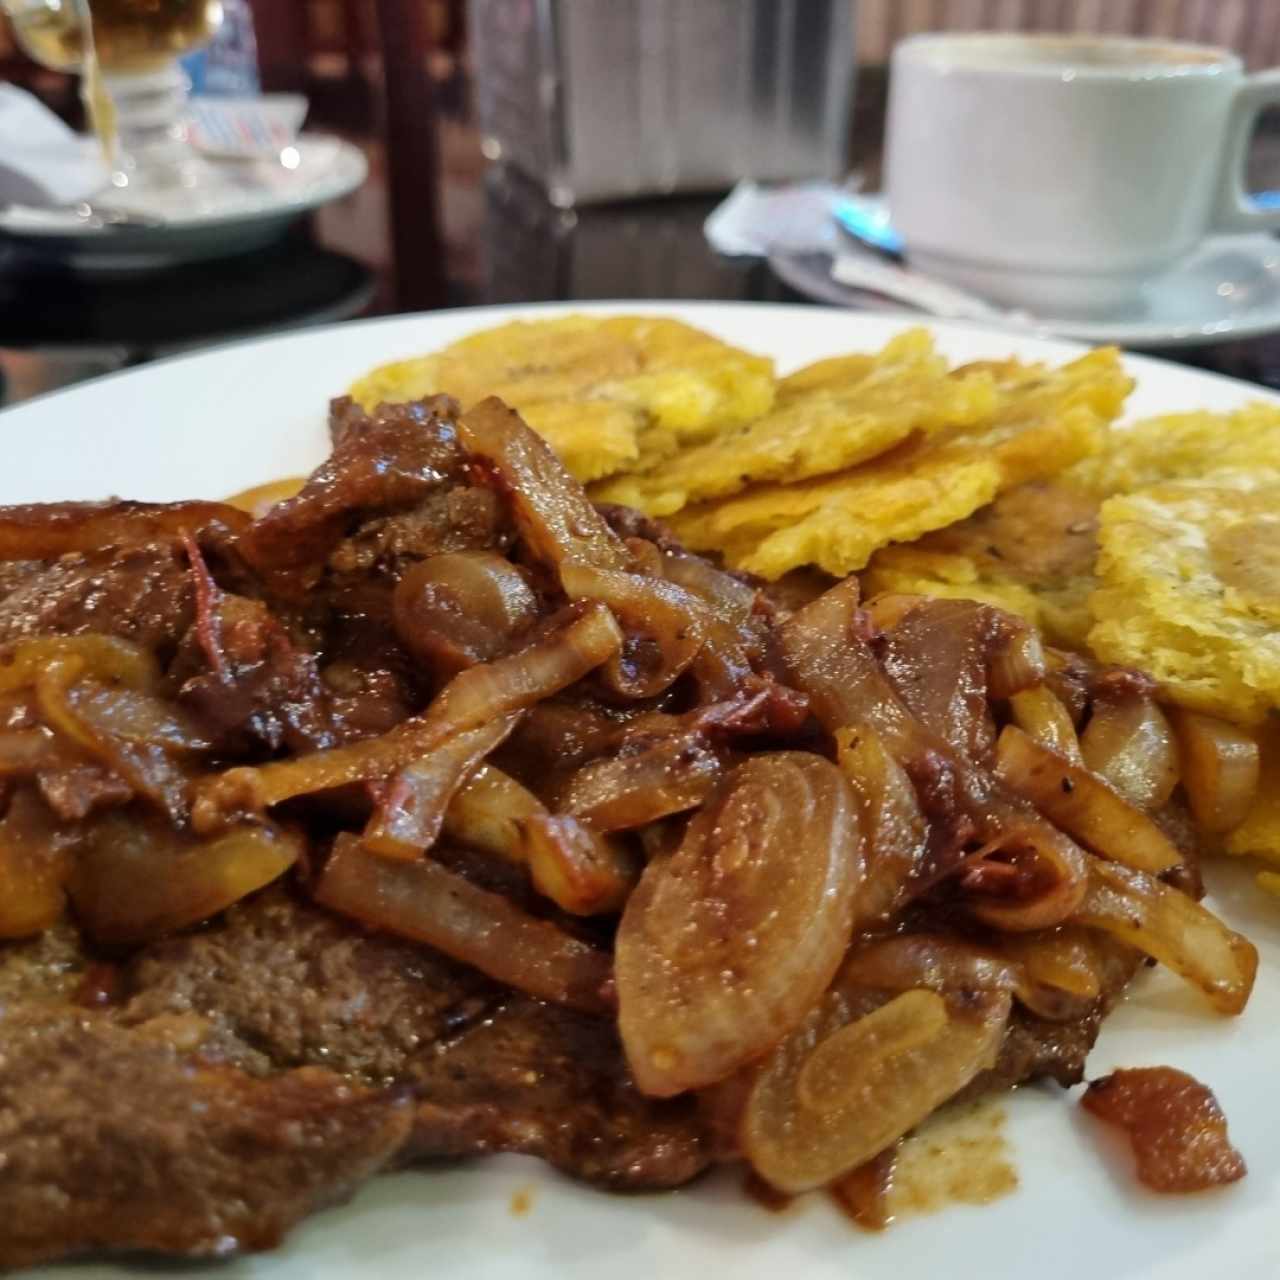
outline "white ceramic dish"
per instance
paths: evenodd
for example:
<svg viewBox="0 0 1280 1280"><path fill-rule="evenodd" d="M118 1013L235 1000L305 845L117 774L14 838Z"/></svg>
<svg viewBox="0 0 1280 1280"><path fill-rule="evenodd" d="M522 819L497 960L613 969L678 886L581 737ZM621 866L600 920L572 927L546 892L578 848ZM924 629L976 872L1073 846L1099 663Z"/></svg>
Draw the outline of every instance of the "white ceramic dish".
<svg viewBox="0 0 1280 1280"><path fill-rule="evenodd" d="M367 162L361 149L335 136L303 134L281 153L280 160L210 160L214 179L195 200L179 195L171 200L158 199L133 211L163 220L161 225L132 227L74 226L62 217L44 219L18 207L0 211L0 240L28 252L55 259L83 271L143 270L252 251L276 241L297 218L358 188L367 176Z"/></svg>
<svg viewBox="0 0 1280 1280"><path fill-rule="evenodd" d="M745 1199L729 1177L714 1178L678 1193L615 1197L572 1184L525 1158L506 1157L379 1178L347 1206L322 1214L293 1235L279 1251L200 1271L208 1280L478 1280L700 1280L711 1273L742 1280L802 1275L807 1280L1080 1280L1275 1279L1280 1273L1280 1112L1273 1083L1280 1058L1280 908L1256 892L1241 868L1222 867L1213 878L1217 908L1263 952L1257 990L1243 1017L1224 1021L1167 973L1151 971L1104 1028L1089 1071L1168 1063L1192 1072L1215 1088L1250 1167L1249 1177L1230 1189L1184 1198L1159 1198L1136 1187L1123 1156L1057 1087L1027 1088L1008 1099L1009 1135L1021 1185L1015 1194L984 1208L956 1207L932 1217L905 1220L882 1235L862 1234L816 1196L775 1217ZM324 402L374 363L427 350L481 327L546 310L525 307L456 311L351 324L232 346L110 376L0 413L0 430L15 448L0 475L0 502L125 495L151 499L212 497L309 467L325 454ZM877 346L918 318L768 306L628 303L604 309L672 314L776 358L783 370L823 356ZM1228 409L1264 394L1249 385L1136 356L1132 415L1200 407ZM1007 355L1058 361L1076 354L1075 346L942 323L934 326L940 346L955 361ZM141 1273L106 1263L41 1270L39 1280L110 1280L171 1274L163 1265ZM520 1217L511 1212L512 1195L528 1192L532 1206Z"/></svg>
<svg viewBox="0 0 1280 1280"><path fill-rule="evenodd" d="M1137 301L1110 315L1086 318L1010 312L981 321L987 327L1040 336L1053 336L1140 349L1172 348L1246 339L1280 330L1280 241L1268 233L1211 236L1173 269L1145 284ZM782 281L806 296L837 305L860 308L868 305L868 294L842 283L833 275L834 261L829 252L778 253L769 260Z"/></svg>

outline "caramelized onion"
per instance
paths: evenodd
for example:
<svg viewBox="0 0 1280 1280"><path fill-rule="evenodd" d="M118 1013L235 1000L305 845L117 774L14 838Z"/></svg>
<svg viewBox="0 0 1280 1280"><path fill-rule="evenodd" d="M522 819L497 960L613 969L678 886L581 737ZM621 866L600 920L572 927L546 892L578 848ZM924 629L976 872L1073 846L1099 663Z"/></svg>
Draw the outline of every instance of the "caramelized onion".
<svg viewBox="0 0 1280 1280"><path fill-rule="evenodd" d="M1095 934L1084 928L1065 926L1045 933L1009 935L1000 940L998 951L1022 969L1029 983L1052 988L1082 1000L1092 1000L1100 994L1101 983ZM1023 999L1044 1016L1053 1017L1053 1013ZM1021 999L1029 988L1018 992Z"/></svg>
<svg viewBox="0 0 1280 1280"><path fill-rule="evenodd" d="M814 754L787 752L754 757L731 771L693 821L675 854L650 863L626 906L616 943L619 1025L632 1072L643 1092L662 1097L712 1084L767 1050L798 1024L831 980L848 942L862 860L854 799L847 781L836 767Z"/></svg>
<svg viewBox="0 0 1280 1280"><path fill-rule="evenodd" d="M988 697L1003 699L1042 682L1045 672L1044 656L1036 635L1026 623L989 606L966 600L929 599L908 610L884 636L883 659L885 670L913 714L933 734L962 755L981 760L995 740Z"/></svg>
<svg viewBox="0 0 1280 1280"><path fill-rule="evenodd" d="M451 737L527 707L573 683L618 651L622 637L608 609L596 603L584 606L561 627L510 656L466 670L454 678L423 714L403 722L381 737L252 768L235 768L199 783L192 815L198 830L213 830L240 811L257 812L291 798L356 782L383 779L434 750Z"/></svg>
<svg viewBox="0 0 1280 1280"><path fill-rule="evenodd" d="M509 651L518 636L532 625L537 615L537 599L521 571L503 556L487 551L464 551L434 555L408 569L397 584L393 596L393 618L397 636L409 651L438 677L444 680L471 666L492 660Z"/></svg>
<svg viewBox="0 0 1280 1280"><path fill-rule="evenodd" d="M44 728L0 731L0 777L29 775L39 770L67 762L54 735Z"/></svg>
<svg viewBox="0 0 1280 1280"><path fill-rule="evenodd" d="M492 765L482 765L465 781L452 798L444 817L444 832L460 842L527 867L535 889L572 914L591 914L619 909L640 871L628 848L566 815L552 816L535 794Z"/></svg>
<svg viewBox="0 0 1280 1280"><path fill-rule="evenodd" d="M538 797L509 775L490 764L483 764L467 777L452 797L443 817L443 833L458 842L516 863L525 862L525 849L522 824L527 818L548 812Z"/></svg>
<svg viewBox="0 0 1280 1280"><path fill-rule="evenodd" d="M791 617L779 631L780 654L792 683L809 697L814 714L831 733L850 726L871 727L892 757L913 777L926 781L950 816L961 812L986 844L966 871L966 886L978 895L971 907L974 914L999 928L1022 930L1046 928L1062 923L1077 906L1084 892L1084 852L1025 803L997 788L995 781L932 734L912 716L891 685L862 633L866 622L859 613L857 579L848 578Z"/></svg>
<svg viewBox="0 0 1280 1280"><path fill-rule="evenodd" d="M428 857L410 863L384 859L363 849L357 837L341 834L314 892L319 902L368 926L427 944L511 986L540 998L596 1013L608 1011L605 989L611 972L609 956L546 921L530 916L506 898L479 888Z"/></svg>
<svg viewBox="0 0 1280 1280"><path fill-rule="evenodd" d="M412 859L421 855L438 838L449 803L469 773L510 734L519 716L516 712L446 739L437 749L398 772L389 780L363 835L363 842L371 851L391 858Z"/></svg>
<svg viewBox="0 0 1280 1280"><path fill-rule="evenodd" d="M543 814L532 814L523 821L529 871L535 888L570 913L581 916L619 911L639 876L640 868L636 860L619 840L593 831L572 816Z"/></svg>
<svg viewBox="0 0 1280 1280"><path fill-rule="evenodd" d="M299 833L268 823L245 824L205 841L197 840L176 831L164 817L133 812L114 812L94 822L78 855L67 887L80 922L95 941L114 944L141 942L180 930L212 916L282 876L301 857L305 843Z"/></svg>
<svg viewBox="0 0 1280 1280"><path fill-rule="evenodd" d="M153 654L130 642L101 634L88 633L76 636L48 636L20 642L6 658L0 661L0 693L34 686L37 677L53 662L64 659L76 659L81 671L105 682L139 690L155 690L160 680L159 667Z"/></svg>
<svg viewBox="0 0 1280 1280"><path fill-rule="evenodd" d="M674 583L638 574L570 562L560 565L561 585L571 600L595 600L608 606L621 625L625 639L622 652L605 663L600 673L610 688L624 696L637 699L657 696L688 668L705 642L705 633L700 621L700 602Z"/></svg>
<svg viewBox="0 0 1280 1280"><path fill-rule="evenodd" d="M0 940L21 938L37 934L52 926L62 915L65 901L64 884L71 868L70 851L75 841L73 835L55 824L48 809L28 790L19 790L13 797L4 818L0 820Z"/></svg>
<svg viewBox="0 0 1280 1280"><path fill-rule="evenodd" d="M868 725L877 733L888 750L904 765L928 749L921 727L915 722L880 667L862 634L857 578L849 577L792 616L779 630L779 652L793 685L809 696L812 710L826 729L833 733L844 727Z"/></svg>
<svg viewBox="0 0 1280 1280"><path fill-rule="evenodd" d="M1022 932L1052 928L1066 921L1077 908L1085 893L1087 855L1075 842L1031 809L1025 812L993 795L977 827L988 842L970 859L960 884L973 895L968 905L973 916L1001 930Z"/></svg>
<svg viewBox="0 0 1280 1280"><path fill-rule="evenodd" d="M66 503L5 506L0 513L0 561L52 559L70 553L98 551L106 547L177 539L214 525L236 533L251 523L247 514L224 503L201 501L164 503L124 502L119 500L102 503Z"/></svg>
<svg viewBox="0 0 1280 1280"><path fill-rule="evenodd" d="M667 736L638 751L588 763L568 777L558 796L557 807L601 832L628 830L695 807L706 799L726 769L724 752L710 745L702 731L687 731Z"/></svg>
<svg viewBox="0 0 1280 1280"><path fill-rule="evenodd" d="M518 414L493 396L472 407L458 422L458 434L465 447L493 470L509 500L522 541L538 560L557 567L565 563L589 564L603 569L626 570L629 566L629 553L565 468L547 443L521 420Z"/></svg>
<svg viewBox="0 0 1280 1280"><path fill-rule="evenodd" d="M1094 774L1035 741L1012 724L1000 734L995 774L1010 788L1030 801L1055 824L1109 859L1153 874L1181 864L1180 852L1152 820Z"/></svg>
<svg viewBox="0 0 1280 1280"><path fill-rule="evenodd" d="M839 765L851 783L858 801L865 846L865 869L855 908L855 924L860 927L888 919L905 904L910 892L912 879L922 866L928 850L929 829L915 790L902 767L893 759L874 730L868 727L841 730L836 735Z"/></svg>
<svg viewBox="0 0 1280 1280"><path fill-rule="evenodd" d="M739 1136L742 1150L758 1174L782 1192L797 1193L825 1185L886 1149L995 1062L1012 1003L1007 991L974 991L963 999L948 999L928 989L910 989L867 1012L864 993L855 985L848 991L838 982L795 1034L781 1044L757 1072L743 1114Z"/></svg>
<svg viewBox="0 0 1280 1280"><path fill-rule="evenodd" d="M1088 893L1075 918L1077 922L1110 933L1157 960L1202 990L1219 1013L1237 1014L1243 1010L1252 989L1258 962L1257 949L1246 939L1226 927L1218 918L1183 892L1139 871L1091 858Z"/></svg>
<svg viewBox="0 0 1280 1280"><path fill-rule="evenodd" d="M1047 685L1042 684L1016 692L1009 698L1009 706L1013 722L1035 741L1077 764L1084 763L1074 724L1068 711Z"/></svg>
<svg viewBox="0 0 1280 1280"><path fill-rule="evenodd" d="M121 725L131 726L134 732L141 732L138 717L144 713L148 722L158 726L166 722L165 714L150 703L139 701L140 695L127 702L129 694L100 685L95 681L78 679L83 671L82 659L68 656L50 661L36 680L37 706L43 722L57 734L111 769L136 793L150 800L167 814L171 822L180 825L186 821L189 776L175 756L176 752L163 738L127 737L118 731ZM183 721L177 710L169 723L175 735L181 735Z"/></svg>
<svg viewBox="0 0 1280 1280"><path fill-rule="evenodd" d="M1256 796L1260 772L1260 755L1257 741L1244 730L1211 716L1180 709L1175 714L1182 783L1194 818L1203 831L1215 834L1226 833L1240 824L1248 813Z"/></svg>
<svg viewBox="0 0 1280 1280"><path fill-rule="evenodd" d="M1165 805L1179 779L1179 763L1173 732L1168 720L1153 700L1146 696L1095 699L1091 715L1079 742L1084 764L1107 782L1123 797L1138 808L1152 813Z"/></svg>

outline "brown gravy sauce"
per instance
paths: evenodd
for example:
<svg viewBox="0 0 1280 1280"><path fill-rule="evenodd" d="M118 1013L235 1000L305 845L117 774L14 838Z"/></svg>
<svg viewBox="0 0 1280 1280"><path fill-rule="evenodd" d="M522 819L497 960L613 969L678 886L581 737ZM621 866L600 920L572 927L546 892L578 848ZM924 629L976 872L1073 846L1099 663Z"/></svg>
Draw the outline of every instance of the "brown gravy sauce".
<svg viewBox="0 0 1280 1280"><path fill-rule="evenodd" d="M846 1176L833 1190L835 1200L854 1222L868 1230L881 1230L899 1218L935 1212L957 1203L984 1205L1011 1193L1019 1183L1005 1134L1005 1111L996 1103L981 1101L943 1109L893 1149Z"/></svg>

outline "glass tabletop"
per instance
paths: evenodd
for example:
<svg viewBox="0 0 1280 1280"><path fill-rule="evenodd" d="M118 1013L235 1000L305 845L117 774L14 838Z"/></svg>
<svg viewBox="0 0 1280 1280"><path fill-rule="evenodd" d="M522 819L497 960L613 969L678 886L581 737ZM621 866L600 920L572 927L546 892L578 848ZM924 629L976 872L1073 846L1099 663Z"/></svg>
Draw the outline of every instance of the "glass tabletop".
<svg viewBox="0 0 1280 1280"><path fill-rule="evenodd" d="M721 194L648 200L564 210L553 207L535 184L518 174L486 163L467 111L465 85L434 85L441 111L432 146L441 181L394 182L384 133L372 122L366 90L333 86L312 110L310 127L344 136L364 150L370 177L361 189L310 216L278 244L255 253L156 271L86 276L0 243L0 402L7 404L88 377L201 346L283 329L382 314L491 303L650 298L808 302L781 282L762 260L720 258L706 243L701 226ZM1280 335L1160 352L1172 359L1280 389ZM855 114L854 161L874 180L879 139L880 112L860 108ZM1255 185L1280 187L1280 147L1262 147L1253 169ZM431 221L438 208L439 242L415 233Z"/></svg>

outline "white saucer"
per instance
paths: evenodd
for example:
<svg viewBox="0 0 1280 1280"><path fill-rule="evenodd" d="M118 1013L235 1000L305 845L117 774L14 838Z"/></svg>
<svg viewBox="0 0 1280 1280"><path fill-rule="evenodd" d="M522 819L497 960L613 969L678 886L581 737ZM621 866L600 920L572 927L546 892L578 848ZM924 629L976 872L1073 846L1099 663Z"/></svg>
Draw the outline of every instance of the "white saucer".
<svg viewBox="0 0 1280 1280"><path fill-rule="evenodd" d="M1265 233L1211 237L1183 263L1146 285L1142 298L1127 310L1090 318L999 314L981 321L984 325L1037 335L1066 337L1133 348L1155 348L1212 344L1280 331L1280 241ZM869 295L832 280L830 253L776 253L769 259L776 273L790 286L805 295L834 304L866 308Z"/></svg>
<svg viewBox="0 0 1280 1280"><path fill-rule="evenodd" d="M129 204L128 211L160 220L158 225L103 227L79 223L58 212L11 206L0 211L0 240L82 270L139 270L247 252L275 241L298 217L359 187L367 177L367 163L360 149L339 138L307 133L298 137L277 159L209 161L215 180L195 193L179 192Z"/></svg>

